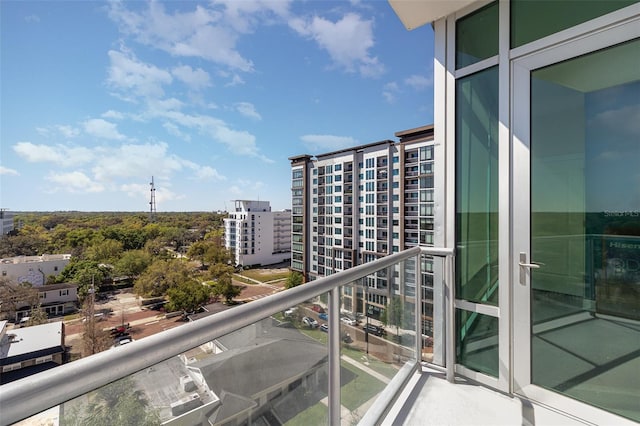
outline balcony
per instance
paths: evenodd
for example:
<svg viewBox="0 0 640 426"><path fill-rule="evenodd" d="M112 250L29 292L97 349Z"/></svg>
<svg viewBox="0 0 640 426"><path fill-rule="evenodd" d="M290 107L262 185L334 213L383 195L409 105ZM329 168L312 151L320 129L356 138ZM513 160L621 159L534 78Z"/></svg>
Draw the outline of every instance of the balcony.
<svg viewBox="0 0 640 426"><path fill-rule="evenodd" d="M362 425L429 424L582 424L575 419L518 398L496 392L455 375L454 303L449 297L453 274L453 250L438 248L412 248L216 314L5 385L0 386L1 425L11 424L33 416L51 414L65 424L100 424L105 419L124 424L283 424L289 421L299 424ZM435 303L440 320L434 327L431 346L423 348L420 330L420 292L413 291L420 282L402 282L391 271L420 278L420 258L425 255L433 256L439 279L433 282L442 298ZM378 312L365 310L368 288L364 282L387 275L390 287L399 289L388 301L387 311L396 312L397 320L388 320L385 327ZM348 310L359 323L341 320L342 310Z"/></svg>

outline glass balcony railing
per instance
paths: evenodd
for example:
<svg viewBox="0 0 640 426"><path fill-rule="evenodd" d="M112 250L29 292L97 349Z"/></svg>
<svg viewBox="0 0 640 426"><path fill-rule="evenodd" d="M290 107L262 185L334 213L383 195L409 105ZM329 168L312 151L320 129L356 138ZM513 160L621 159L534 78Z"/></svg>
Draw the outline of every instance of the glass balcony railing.
<svg viewBox="0 0 640 426"><path fill-rule="evenodd" d="M373 424L381 419L421 361L424 338L419 327L422 322L420 292L415 291L420 275L421 256L432 255L441 258L441 283L450 282L453 252L449 249L412 248L256 301L236 307L26 378L0 386L1 424L10 424L51 410L55 411L60 424L137 424L141 425L172 424ZM375 288L376 277L389 277L388 290ZM433 359L443 359L440 352Z"/></svg>

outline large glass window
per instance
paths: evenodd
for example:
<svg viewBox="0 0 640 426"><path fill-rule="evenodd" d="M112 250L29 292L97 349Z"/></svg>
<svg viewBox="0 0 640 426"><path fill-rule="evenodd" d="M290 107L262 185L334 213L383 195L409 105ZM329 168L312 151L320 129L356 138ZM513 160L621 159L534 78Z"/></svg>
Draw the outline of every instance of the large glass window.
<svg viewBox="0 0 640 426"><path fill-rule="evenodd" d="M483 304L498 306L498 67L493 67L456 80L456 275L456 298ZM498 318L457 309L456 319L457 341L457 362L469 368L489 375L498 376Z"/></svg>
<svg viewBox="0 0 640 426"><path fill-rule="evenodd" d="M456 68L462 68L498 54L498 2L494 2L460 19L456 23Z"/></svg>
<svg viewBox="0 0 640 426"><path fill-rule="evenodd" d="M510 5L511 15L511 48L517 47L582 23L622 8L637 2L637 0L599 0L587 1L565 0L542 1L520 0L512 0Z"/></svg>
<svg viewBox="0 0 640 426"><path fill-rule="evenodd" d="M531 285L532 327L531 355L533 383L633 419L640 422L640 277L640 64L640 39L535 71L531 77L531 260L541 265L532 271Z"/></svg>
<svg viewBox="0 0 640 426"><path fill-rule="evenodd" d="M498 305L498 109L498 68L494 67L457 80L456 97L456 290L456 297L474 302Z"/></svg>

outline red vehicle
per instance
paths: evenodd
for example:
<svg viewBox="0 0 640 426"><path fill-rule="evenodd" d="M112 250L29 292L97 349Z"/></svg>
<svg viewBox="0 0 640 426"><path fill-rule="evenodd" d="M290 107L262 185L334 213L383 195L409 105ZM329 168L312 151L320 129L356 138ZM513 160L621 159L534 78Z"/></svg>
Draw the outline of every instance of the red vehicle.
<svg viewBox="0 0 640 426"><path fill-rule="evenodd" d="M114 336L121 336L127 334L127 333L130 327L128 322L127 324L120 325L115 327L111 329L111 334Z"/></svg>
<svg viewBox="0 0 640 426"><path fill-rule="evenodd" d="M315 304L312 306L312 310L318 313L325 313L325 311L323 307L317 304Z"/></svg>

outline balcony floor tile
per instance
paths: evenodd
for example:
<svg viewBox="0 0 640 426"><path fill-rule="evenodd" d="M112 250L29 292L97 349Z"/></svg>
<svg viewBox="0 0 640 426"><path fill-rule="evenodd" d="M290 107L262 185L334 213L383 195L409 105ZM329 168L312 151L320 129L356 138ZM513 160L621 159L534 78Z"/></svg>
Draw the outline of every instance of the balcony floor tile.
<svg viewBox="0 0 640 426"><path fill-rule="evenodd" d="M585 425L576 419L525 400L498 392L492 389L461 378L456 378L456 384L447 381L444 373L424 366L421 374L415 374L382 424L386 426L406 425L410 426L451 425L477 426L482 425Z"/></svg>

